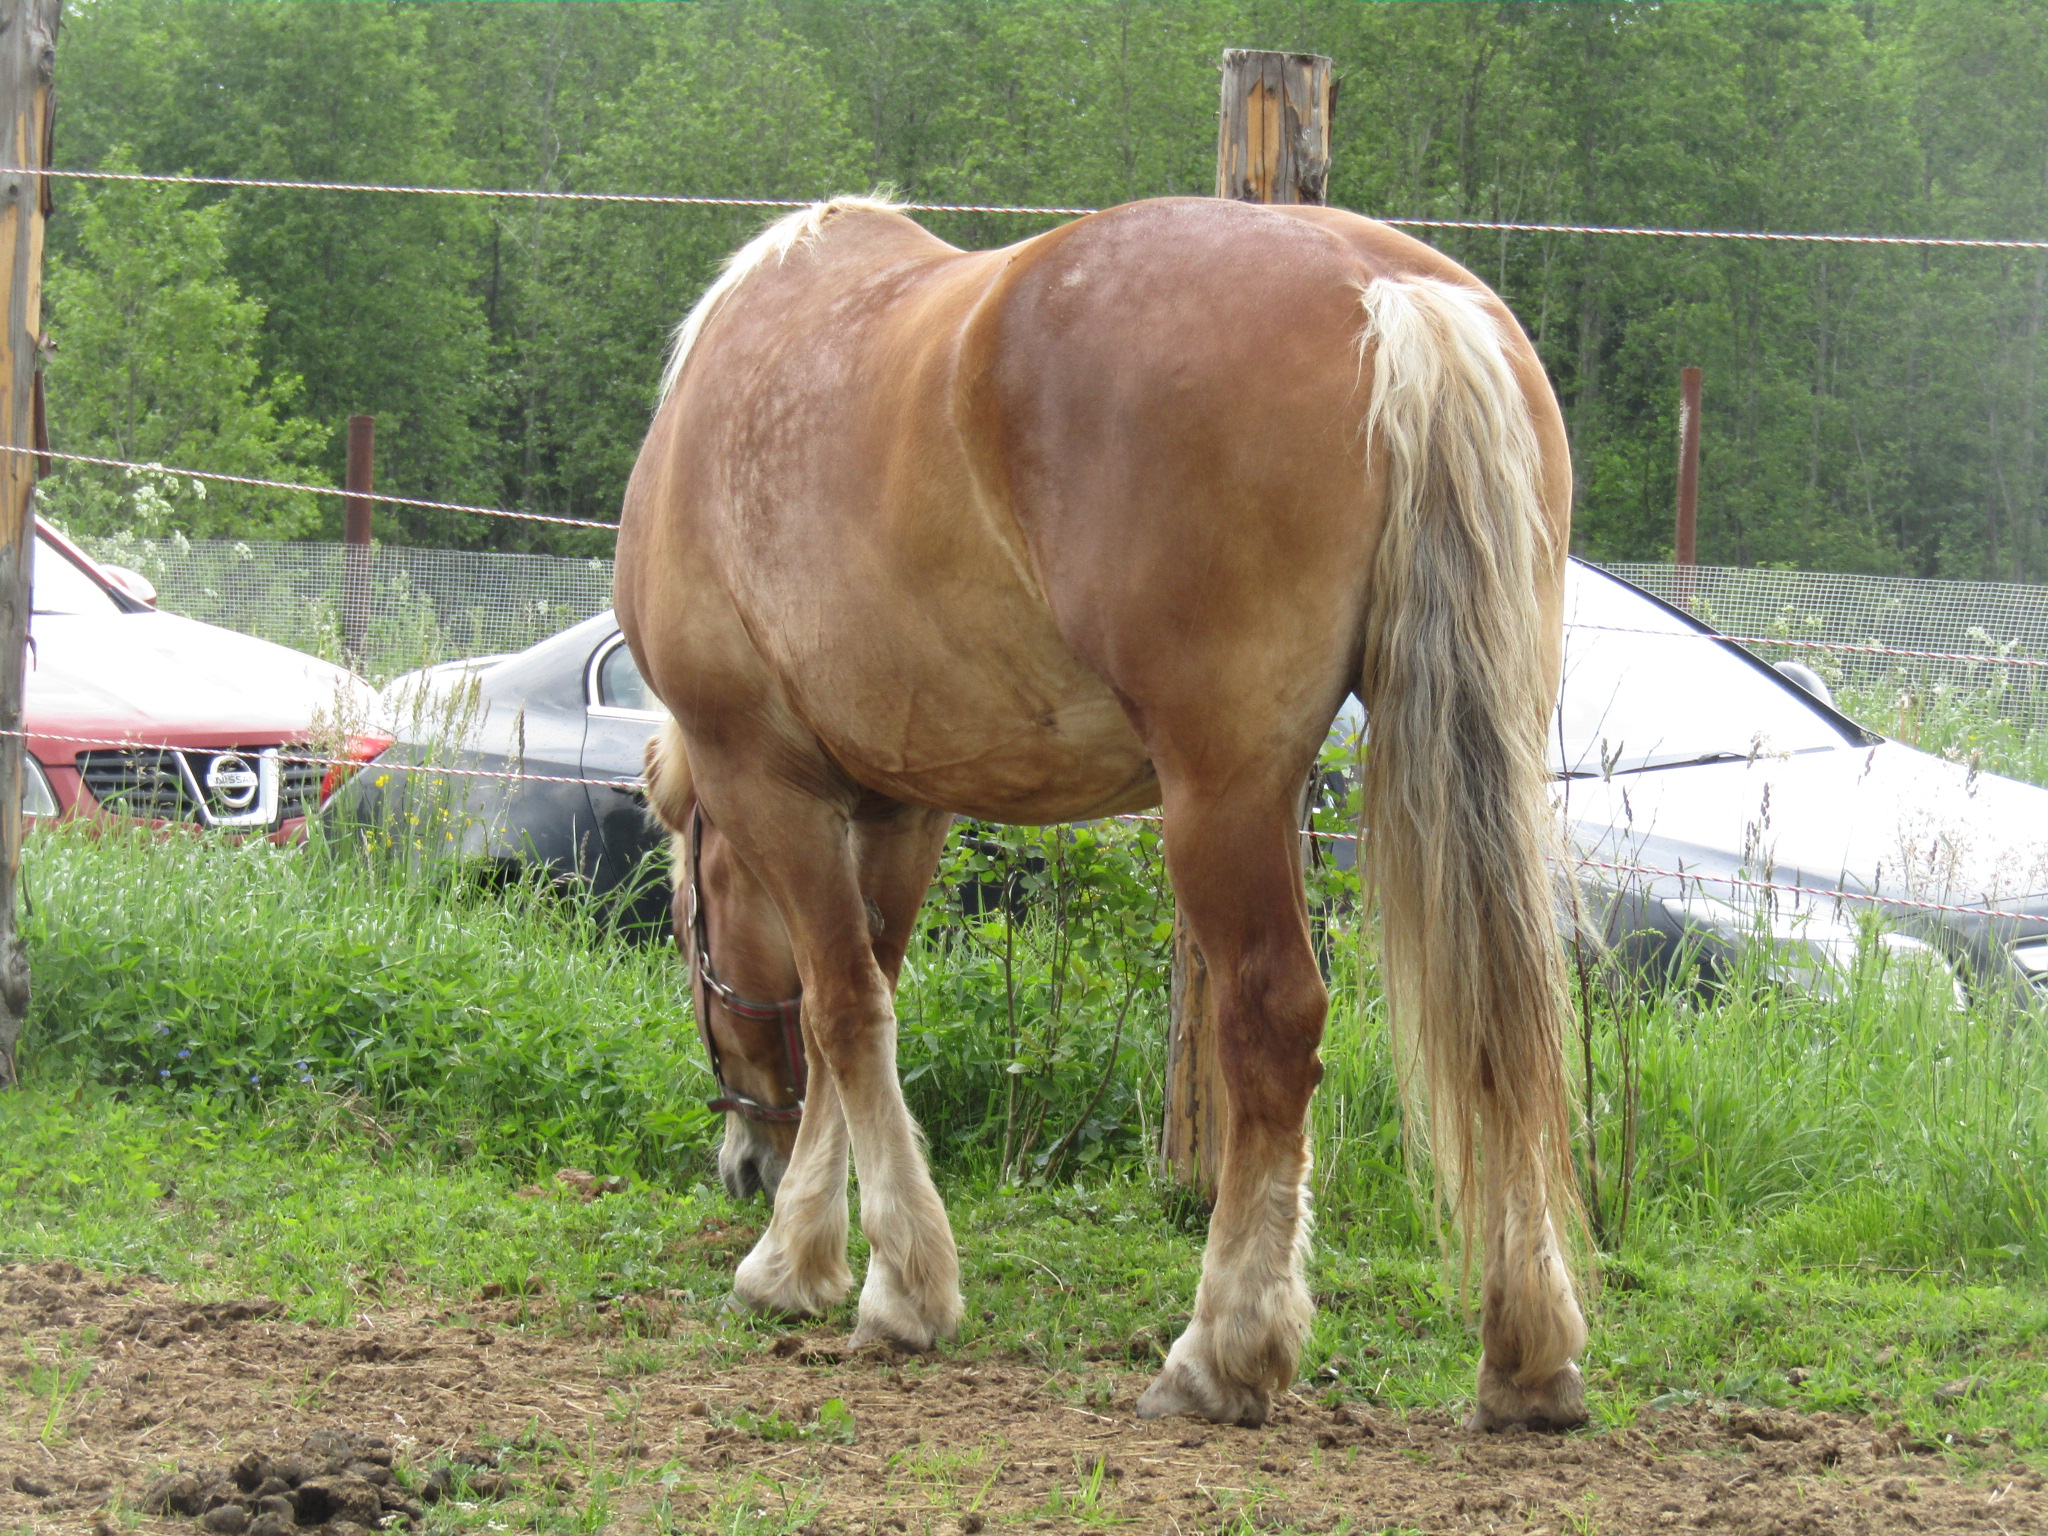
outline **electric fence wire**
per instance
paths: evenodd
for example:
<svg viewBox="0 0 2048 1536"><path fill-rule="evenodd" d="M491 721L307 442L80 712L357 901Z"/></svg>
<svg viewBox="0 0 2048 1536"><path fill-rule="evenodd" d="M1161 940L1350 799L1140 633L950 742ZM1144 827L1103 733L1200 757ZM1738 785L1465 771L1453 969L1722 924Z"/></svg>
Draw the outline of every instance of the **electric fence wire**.
<svg viewBox="0 0 2048 1536"><path fill-rule="evenodd" d="M0 175L38 175L66 179L250 189L415 195L670 206L801 209L823 200L537 189L497 189L69 169L0 169ZM1936 247L2005 250L2048 250L2048 239L1853 233L1818 233L1388 216L1379 221L1400 227L1468 231L1883 246ZM907 212L1064 217L1104 211L1098 207L906 202L895 205Z"/></svg>

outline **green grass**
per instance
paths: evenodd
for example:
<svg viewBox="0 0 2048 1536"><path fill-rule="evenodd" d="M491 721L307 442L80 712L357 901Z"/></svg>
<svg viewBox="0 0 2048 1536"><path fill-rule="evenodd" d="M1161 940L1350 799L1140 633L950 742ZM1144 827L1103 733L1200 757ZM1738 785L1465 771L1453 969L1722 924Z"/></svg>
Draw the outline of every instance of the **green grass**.
<svg viewBox="0 0 2048 1536"><path fill-rule="evenodd" d="M491 1286L554 1311L668 1292L721 1347L754 1348L758 1327L718 1310L758 1206L733 1210L710 1177L715 1120L698 1107L707 1085L673 949L622 942L584 905L533 887L487 890L315 849L62 833L33 838L26 863L34 995L23 1091L0 1098L0 1251L159 1274L197 1290L263 1291L302 1316L337 1322L380 1298L464 1303ZM1830 1000L1750 984L1708 997L1597 994L1591 1024L1596 1213L1607 1279L1588 1363L1603 1417L1697 1394L1896 1416L1932 1440L2006 1430L2026 1449L2048 1449L2048 1237L2048 1052L2038 1015L1956 1007L1941 991L1869 977ZM1040 1360L1084 1403L1108 1366L1148 1367L1186 1316L1198 1269L1202 1221L1146 1171L1160 1064L1163 935L1151 844L1142 833L1047 843L1035 918L967 923L935 898L902 995L905 1076L963 1241L970 1323L960 1349ZM1342 940L1325 1083L1315 1108L1318 1319L1303 1373L1318 1388L1402 1404L1456 1404L1469 1389L1474 1343L1408 1174L1371 968ZM513 1193L565 1164L632 1175L632 1189L590 1204ZM604 1368L621 1383L665 1367L660 1341L625 1341ZM1951 1405L1934 1389L1967 1374L1989 1386Z"/></svg>
<svg viewBox="0 0 2048 1536"><path fill-rule="evenodd" d="M1988 666L1974 684L1928 679L1905 671L1885 680L1838 684L1835 690L1837 706L1854 719L1885 736L1951 760L2035 784L2048 785L2048 730L2031 728L2023 721L2037 710L2040 701L2030 677L1998 676L2016 669ZM1795 660L1810 661L1811 656L1793 656Z"/></svg>
<svg viewBox="0 0 2048 1536"><path fill-rule="evenodd" d="M762 1348L777 1328L723 1310L734 1253L697 1239L710 1221L759 1222L762 1207L734 1208L709 1185L643 1186L596 1202L518 1196L506 1174L474 1162L449 1167L417 1149L394 1152L364 1139L317 1140L288 1105L262 1118L222 1105L123 1102L105 1090L30 1088L0 1100L0 1250L8 1260L55 1258L160 1276L203 1296L275 1294L291 1316L340 1325L370 1303L432 1301L457 1313L489 1283L529 1291L534 1321L573 1324L603 1304L627 1323L605 1362L618 1381ZM1931 1275L1786 1264L1765 1233L1728 1232L1715 1253L1639 1251L1609 1268L1586 1363L1598 1415L1611 1425L1695 1395L1788 1407L1866 1412L1966 1458L2005 1439L2034 1459L2048 1457L2048 1298L2031 1282L1959 1283ZM1158 1190L1129 1172L1087 1183L1018 1191L971 1178L942 1179L962 1246L968 1322L949 1359L1024 1358L1048 1370L1054 1391L1079 1406L1105 1407L1106 1372L1149 1369L1186 1315L1199 1271L1201 1236L1166 1218ZM1302 1366L1303 1390L1396 1406L1459 1408L1468 1397L1475 1350L1469 1322L1429 1251L1392 1249L1329 1217L1320 1225L1310 1275L1322 1305ZM788 1438L837 1438L846 1431L826 1414L767 1430ZM1936 1390L1964 1375L1984 1378L1977 1395L1943 1403ZM636 1338L641 1298L663 1297L663 1321ZM23 1388L44 1391L61 1422L61 1368ZM851 1302L830 1322L850 1326Z"/></svg>
<svg viewBox="0 0 2048 1536"><path fill-rule="evenodd" d="M597 910L536 884L491 888L414 874L325 847L285 848L191 836L127 836L68 826L36 835L24 865L34 997L24 1045L30 1075L82 1075L135 1099L157 1094L243 1106L252 1113L283 1089L323 1089L341 1118L364 1117L449 1159L479 1154L530 1168L576 1163L606 1172L675 1173L704 1151L715 1125L700 1103L710 1092L673 949L614 940Z"/></svg>

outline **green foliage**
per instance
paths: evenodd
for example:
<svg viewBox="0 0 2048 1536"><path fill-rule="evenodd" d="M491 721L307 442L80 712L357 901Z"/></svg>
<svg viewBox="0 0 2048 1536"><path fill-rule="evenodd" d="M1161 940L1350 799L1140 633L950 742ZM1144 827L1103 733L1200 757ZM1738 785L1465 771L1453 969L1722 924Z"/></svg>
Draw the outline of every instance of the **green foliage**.
<svg viewBox="0 0 2048 1536"><path fill-rule="evenodd" d="M304 479L328 434L323 427L291 415L301 390L292 375L261 376L258 352L265 306L245 296L225 267L230 209L224 204L192 209L184 189L112 182L81 194L73 206L78 225L75 257L51 256L47 276L47 328L53 344L47 385L58 450L275 478ZM47 512L78 533L242 534L280 539L313 531L319 519L311 496L266 494L133 472L122 481L92 470L58 477L43 492ZM114 154L113 168L134 168L126 153Z"/></svg>
<svg viewBox="0 0 2048 1536"><path fill-rule="evenodd" d="M124 143L150 168L377 181L803 197L888 184L919 200L1083 205L1211 189L1217 56L1225 46L1317 49L1336 60L1332 201L1381 215L1717 227L2032 236L2048 216L2039 123L2048 106L2048 24L2027 0L1844 0L1807 4L1358 3L1354 0L701 0L695 4L286 6L190 0L95 0L68 19L58 153L66 164L105 164ZM1703 559L2026 579L2048 576L2044 254L1426 231L1509 297L1545 360L1566 409L1577 469L1580 553L1650 559L1669 549L1677 368L1704 367ZM227 273L267 310L260 353L271 377L305 379L303 414L332 425L354 410L378 414L381 485L604 518L615 512L672 326L764 211L250 192L228 195ZM595 552L594 535L379 512L386 537ZM1001 245L1055 220L946 214L931 226L962 245ZM52 240L74 250L78 191L64 187Z"/></svg>
<svg viewBox="0 0 2048 1536"><path fill-rule="evenodd" d="M547 1308L606 1304L631 1343L660 1300L715 1352L756 1348L761 1324L720 1312L732 1262L753 1236L710 1179L706 1083L674 952L610 938L580 903L527 887L490 891L330 853L200 837L125 838L58 829L29 842L27 938L36 985L24 1090L0 1097L0 1253L155 1271L183 1285L262 1287L300 1315L340 1321L374 1297L429 1293L450 1305L488 1285ZM1956 1006L1947 993L1871 973L1833 998L1792 994L1753 979L1709 995L1594 994L1591 1109L1606 1276L1587 1371L1610 1422L1694 1395L1892 1415L1959 1448L1994 1425L2025 1450L2048 1444L2039 1283L2048 1273L2048 1055L2035 1014ZM1163 957L1156 837L1145 823L960 841L926 917L901 993L904 1071L960 1235L971 1316L960 1354L1030 1358L1083 1393L1095 1362L1150 1366L1194 1293L1202 1234L1150 1180L1148 1106L1156 1104ZM1323 1301L1302 1367L1320 1391L1437 1406L1468 1388L1471 1338L1408 1176L1374 973L1334 875L1324 931L1335 997L1313 1124L1318 1225L1310 1282ZM634 1173L632 1188L594 1202L509 1189L564 1162ZM749 1407L732 1425L761 1439L850 1440L858 1428L829 1403L803 1419ZM618 1350L615 1374L662 1370L670 1356L652 1343ZM1985 1391L1958 1402L1936 1396L1965 1358ZM63 1381L50 1380L50 1425L60 1430ZM1112 1016L1136 983L1121 1043ZM1015 1022L998 956L1008 947Z"/></svg>
<svg viewBox="0 0 2048 1536"><path fill-rule="evenodd" d="M762 210L653 208L535 204L504 226L516 238L522 279L510 299L530 342L516 352L517 424L529 495L549 507L601 508L611 518L646 428L671 331L726 258L762 224ZM590 190L663 191L685 186L709 196L815 198L866 186L866 146L843 131L845 110L823 75L816 50L781 29L766 6L690 7L656 31L644 66L607 106L603 125L574 162L554 173Z"/></svg>
<svg viewBox="0 0 2048 1536"><path fill-rule="evenodd" d="M144 1101L259 1115L278 1102L386 1128L392 1141L453 1162L480 1156L524 1174L570 1161L661 1178L704 1165L718 1122L698 1106L707 1084L674 951L612 937L591 905L540 886L481 887L417 862L190 837L156 841L54 829L31 840L26 867L35 1007L26 1043L34 1074L78 1074ZM2028 1014L1994 997L1959 1007L1944 977L1888 973L1873 954L1825 994L1788 991L1755 973L1709 993L1638 994L1595 982L1587 994L1588 1197L1604 1247L1623 1254L1707 1250L1735 1230L1776 1262L1922 1268L1957 1276L2048 1275L2048 1049ZM947 1177L1044 1188L1149 1165L1161 1097L1170 919L1154 825L1140 821L1000 834L972 825L957 833L905 967L897 1005L905 1091ZM1312 1125L1319 1209L1347 1231L1398 1247L1429 1244L1430 1221L1413 1188L1374 964L1353 878L1325 862L1312 887L1317 940L1334 992ZM1335 793L1320 816L1344 826Z"/></svg>
<svg viewBox="0 0 2048 1536"><path fill-rule="evenodd" d="M221 175L459 185L468 178L466 159L453 147L450 84L435 58L430 17L414 6L187 5L174 0L102 0L73 17L65 39L61 152L72 163L102 164L123 144L146 166ZM347 415L365 411L379 416L379 488L440 499L490 500L500 492L484 464L490 458L491 344L478 280L488 268L491 218L470 199L250 192L226 197L229 268L244 292L266 306L261 358L271 374L305 380L303 414L337 429ZM415 519L410 526L436 544L478 543L477 519ZM60 250L69 248L75 192L65 192L52 231ZM338 483L345 441L335 430L323 466ZM339 506L322 505L322 532L339 532Z"/></svg>
<svg viewBox="0 0 2048 1536"><path fill-rule="evenodd" d="M899 987L899 1028L906 1052L905 1089L929 1136L968 1164L1003 1177L1048 1177L1100 1162L1143 1159L1149 1137L1147 1117L1161 1085L1166 963L1172 926L1157 831L1147 823L1104 822L1042 829L970 826L954 836Z"/></svg>
<svg viewBox="0 0 2048 1536"><path fill-rule="evenodd" d="M855 1417L842 1398L835 1397L821 1404L809 1422L790 1419L774 1408L764 1413L743 1406L727 1414L714 1414L714 1421L759 1440L771 1442L823 1440L851 1445L857 1439Z"/></svg>
<svg viewBox="0 0 2048 1536"><path fill-rule="evenodd" d="M536 885L491 889L414 873L415 865L374 866L336 850L95 834L83 827L37 837L26 875L34 906L24 926L36 980L30 1048L48 1071L69 1065L136 1096L256 1107L273 1094L325 1096L344 1119L359 1111L444 1157L482 1153L524 1169L578 1163L663 1174L703 1153L716 1123L699 1105L707 1084L672 953L603 937L598 912Z"/></svg>

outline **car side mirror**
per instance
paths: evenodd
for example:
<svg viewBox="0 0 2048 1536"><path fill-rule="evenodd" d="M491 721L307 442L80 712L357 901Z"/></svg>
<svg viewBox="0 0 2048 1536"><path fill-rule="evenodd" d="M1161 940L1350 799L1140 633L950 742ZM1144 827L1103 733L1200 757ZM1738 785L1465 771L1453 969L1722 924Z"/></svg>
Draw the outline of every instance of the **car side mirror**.
<svg viewBox="0 0 2048 1536"><path fill-rule="evenodd" d="M101 565L100 570L127 595L153 608L157 601L157 592L153 584L143 575L129 568L117 565Z"/></svg>
<svg viewBox="0 0 2048 1536"><path fill-rule="evenodd" d="M1832 709L1836 706L1828 684L1817 671L1801 662L1787 660L1774 663L1774 670Z"/></svg>

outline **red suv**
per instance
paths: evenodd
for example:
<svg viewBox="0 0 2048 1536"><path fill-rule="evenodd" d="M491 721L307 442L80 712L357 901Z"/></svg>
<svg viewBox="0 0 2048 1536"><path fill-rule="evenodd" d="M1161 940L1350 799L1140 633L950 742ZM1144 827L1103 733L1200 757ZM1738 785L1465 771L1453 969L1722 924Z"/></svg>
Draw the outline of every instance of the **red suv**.
<svg viewBox="0 0 2048 1536"><path fill-rule="evenodd" d="M290 838L335 788L351 762L368 761L389 745L388 739L348 730L348 722L370 720L376 695L364 681L345 669L279 645L156 610L150 584L133 572L98 565L62 534L39 521L34 555L31 641L26 661L24 814L41 818L91 816L236 829ZM308 742L344 743L316 752Z"/></svg>

